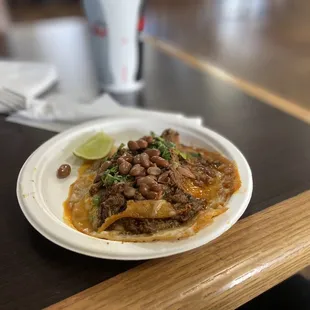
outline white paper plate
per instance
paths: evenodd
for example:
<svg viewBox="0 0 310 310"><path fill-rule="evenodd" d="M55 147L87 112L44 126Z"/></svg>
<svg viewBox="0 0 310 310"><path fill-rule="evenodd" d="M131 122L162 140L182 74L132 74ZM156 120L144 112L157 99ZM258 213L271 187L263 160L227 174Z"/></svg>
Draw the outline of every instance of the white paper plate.
<svg viewBox="0 0 310 310"><path fill-rule="evenodd" d="M246 160L239 150L228 140L208 128L185 124L182 120L173 119L169 121L154 117L148 118L119 117L89 122L57 135L38 148L26 161L20 172L17 183L17 197L23 213L34 228L51 241L61 246L76 252L91 256L110 259L135 260L163 257L190 250L205 244L219 236L232 226L244 212L250 200L252 192L252 180L251 171ZM72 155L72 150L85 139L99 131L103 131L112 136L118 144L132 139L136 139L146 134L151 130L159 134L166 128L175 128L181 135L181 141L186 144L207 148L219 152L236 163L238 167L242 184L240 190L232 196L228 204L228 211L216 218L213 223L194 236L187 239L173 242L125 243L94 238L72 229L63 222L63 202L67 197L70 184L76 180L77 170L81 162ZM56 170L62 163L69 163L72 168L72 174L66 179L62 180L56 179Z"/></svg>

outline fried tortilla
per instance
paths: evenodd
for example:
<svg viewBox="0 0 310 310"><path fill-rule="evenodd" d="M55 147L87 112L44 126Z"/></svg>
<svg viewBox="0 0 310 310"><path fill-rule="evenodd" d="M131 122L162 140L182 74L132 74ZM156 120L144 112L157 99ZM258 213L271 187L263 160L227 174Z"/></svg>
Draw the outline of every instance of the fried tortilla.
<svg viewBox="0 0 310 310"><path fill-rule="evenodd" d="M171 129L166 129L160 137L154 134L143 137L137 141L128 141L128 147L121 145L114 154L96 162L86 163L80 168L78 179L71 185L68 198L64 204L65 210L65 219L68 224L83 233L99 238L128 242L149 242L163 240L177 240L192 236L212 222L214 218L227 210L226 205L231 196L240 188L240 180L237 168L231 161L217 153L202 149L182 145L179 140L179 134Z"/></svg>

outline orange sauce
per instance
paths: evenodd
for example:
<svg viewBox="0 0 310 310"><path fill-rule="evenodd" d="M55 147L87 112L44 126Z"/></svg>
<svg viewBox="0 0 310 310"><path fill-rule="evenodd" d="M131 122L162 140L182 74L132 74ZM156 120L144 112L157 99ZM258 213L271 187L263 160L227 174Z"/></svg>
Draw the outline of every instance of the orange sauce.
<svg viewBox="0 0 310 310"><path fill-rule="evenodd" d="M74 186L76 183L84 173L86 171L91 167L92 163L88 161L85 161L79 169L78 171L78 175L77 179L74 183L70 185L68 197L63 204L64 209L64 213L63 218L65 223L71 227L75 228L75 227L72 222L72 203L70 203L70 202L72 198ZM91 182L93 181L94 176L90 175L88 176Z"/></svg>
<svg viewBox="0 0 310 310"><path fill-rule="evenodd" d="M73 224L72 223L72 212L71 207L69 201L72 194L73 186L73 184L70 185L70 186L68 198L65 200L63 204L64 210L63 218L65 223L70 226L70 227L75 228Z"/></svg>
<svg viewBox="0 0 310 310"><path fill-rule="evenodd" d="M195 185L193 179L186 179L184 183L184 190L196 198L201 199L205 199L209 203L213 201L212 207L214 208L218 205L222 205L222 202L226 202L229 197L240 188L241 184L239 173L237 168L234 164L224 157L218 153L211 152L201 149L183 146L182 148L186 151L191 152L199 152L203 157L208 158L213 160L217 160L221 162L223 167L223 171L217 173L215 181L211 184L205 184L201 186Z"/></svg>
<svg viewBox="0 0 310 310"><path fill-rule="evenodd" d="M185 179L187 180L184 183L184 188L186 192L187 192L196 198L209 200L214 198L217 194L220 186L220 182L218 182L218 181L211 185L205 184L201 187L194 184L193 180L189 179Z"/></svg>
<svg viewBox="0 0 310 310"><path fill-rule="evenodd" d="M230 168L229 173L222 172L218 174L213 184L205 184L201 186L195 185L193 180L187 179L183 182L184 190L196 198L202 199L206 199L208 205L212 202L213 213L207 213L197 218L197 222L193 228L196 232L209 223L212 222L212 218L226 211L227 209L223 207L219 208L232 194L240 188L241 183L238 171L234 164L219 154L218 153L208 152L202 149L197 149L189 147L182 148L187 151L193 151L200 152L203 156L215 159L217 159L226 166L224 168ZM96 173L91 171L88 174L87 172L92 166L93 162L89 161L85 161L78 171L78 179L70 186L68 198L63 204L64 209L64 213L63 217L66 224L73 228L85 233L89 233L92 229L88 216L89 216L87 207L91 204L88 194L82 196L81 199L76 199L75 186L78 187L88 188L92 183ZM226 183L225 188L223 186L223 179Z"/></svg>

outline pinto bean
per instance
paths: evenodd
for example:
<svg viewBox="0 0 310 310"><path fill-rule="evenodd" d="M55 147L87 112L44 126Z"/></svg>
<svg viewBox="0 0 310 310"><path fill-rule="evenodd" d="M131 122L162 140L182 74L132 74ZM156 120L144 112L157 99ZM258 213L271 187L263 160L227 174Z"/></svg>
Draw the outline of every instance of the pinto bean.
<svg viewBox="0 0 310 310"><path fill-rule="evenodd" d="M145 184L141 184L139 187L139 190L140 192L145 198L150 199L157 199L162 195L160 194L162 193L151 190L150 191L150 186L149 186Z"/></svg>
<svg viewBox="0 0 310 310"><path fill-rule="evenodd" d="M153 142L153 137L151 136L144 136L143 139L149 143L149 144Z"/></svg>
<svg viewBox="0 0 310 310"><path fill-rule="evenodd" d="M71 166L67 164L63 164L58 168L57 173L57 178L61 179L65 178L69 176L71 172Z"/></svg>
<svg viewBox="0 0 310 310"><path fill-rule="evenodd" d="M141 165L145 168L149 168L151 163L149 159L149 155L146 153L142 153L141 155L140 153L140 157Z"/></svg>
<svg viewBox="0 0 310 310"><path fill-rule="evenodd" d="M125 175L127 175L131 169L132 168L132 164L124 160L119 166L119 170L120 174Z"/></svg>
<svg viewBox="0 0 310 310"><path fill-rule="evenodd" d="M156 184L152 184L150 187L151 191L157 192L157 193L162 191L163 188L161 187L163 186L157 183Z"/></svg>
<svg viewBox="0 0 310 310"><path fill-rule="evenodd" d="M136 193L136 189L132 187L128 186L127 187L126 186L124 190L124 194L127 198L131 198L134 197Z"/></svg>
<svg viewBox="0 0 310 310"><path fill-rule="evenodd" d="M133 151L138 150L140 148L137 142L136 141L132 141L132 140L128 142L128 148Z"/></svg>
<svg viewBox="0 0 310 310"><path fill-rule="evenodd" d="M152 175L157 176L161 174L161 169L157 167L150 167L147 169L147 173L150 175Z"/></svg>
<svg viewBox="0 0 310 310"><path fill-rule="evenodd" d="M169 174L170 176L170 172L168 171L167 171L163 173L158 177L158 182L164 184L165 184L169 183L170 179Z"/></svg>
<svg viewBox="0 0 310 310"><path fill-rule="evenodd" d="M137 154L139 155L134 156L133 161L134 164L141 164L141 154Z"/></svg>
<svg viewBox="0 0 310 310"><path fill-rule="evenodd" d="M151 160L154 164L155 163L160 167L167 167L169 166L169 162L163 158L159 156L153 156L152 158L151 156Z"/></svg>
<svg viewBox="0 0 310 310"><path fill-rule="evenodd" d="M141 184L145 184L149 186L149 185L156 184L156 180L153 178L151 177L153 176L144 176L146 177L142 177L137 180L137 185L140 186Z"/></svg>
<svg viewBox="0 0 310 310"><path fill-rule="evenodd" d="M158 156L160 155L160 151L157 149L146 149L144 152L148 154L150 158L154 156Z"/></svg>
<svg viewBox="0 0 310 310"><path fill-rule="evenodd" d="M158 193L157 193L153 191L149 191L145 196L145 198L152 200L154 199L158 199Z"/></svg>
<svg viewBox="0 0 310 310"><path fill-rule="evenodd" d="M133 159L133 155L129 154L130 153L126 153L124 154L120 157L117 159L117 163L120 165L123 161L128 161L126 162L132 163Z"/></svg>
<svg viewBox="0 0 310 310"><path fill-rule="evenodd" d="M141 193L145 198L146 196L149 192L149 188L150 189L148 185L143 183L143 185L142 183L139 187L140 194Z"/></svg>
<svg viewBox="0 0 310 310"><path fill-rule="evenodd" d="M98 171L98 174L100 174L107 170L112 164L112 162L110 161L105 161L100 167Z"/></svg>
<svg viewBox="0 0 310 310"><path fill-rule="evenodd" d="M146 176L146 170L144 169L142 173L141 171L141 174L137 177L142 177Z"/></svg>
<svg viewBox="0 0 310 310"><path fill-rule="evenodd" d="M137 143L139 147L139 148L143 149L147 148L148 144L148 142L147 141L143 139L139 139L137 142Z"/></svg>
<svg viewBox="0 0 310 310"><path fill-rule="evenodd" d="M125 162L125 159L123 157L119 157L117 160L117 164L119 165L124 162Z"/></svg>
<svg viewBox="0 0 310 310"><path fill-rule="evenodd" d="M145 173L145 168L140 165L141 164L137 164L133 166L130 171L130 175L135 176L143 176Z"/></svg>
<svg viewBox="0 0 310 310"><path fill-rule="evenodd" d="M131 163L132 163L133 159L133 155L129 153L125 153L122 155L122 159L123 158L127 161Z"/></svg>

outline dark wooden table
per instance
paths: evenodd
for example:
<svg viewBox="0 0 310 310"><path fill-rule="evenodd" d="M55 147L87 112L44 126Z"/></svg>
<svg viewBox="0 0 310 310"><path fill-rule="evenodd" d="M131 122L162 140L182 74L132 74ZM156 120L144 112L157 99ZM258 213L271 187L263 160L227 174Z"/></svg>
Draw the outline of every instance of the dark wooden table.
<svg viewBox="0 0 310 310"><path fill-rule="evenodd" d="M56 305L55 309L74 306L78 309L111 307L136 308L169 307L186 308L191 304L198 308L235 308L309 264L310 244L309 238L310 228L310 195L307 191L310 187L310 129L309 125L242 93L237 89L214 77L194 70L178 60L159 51L146 43L144 74L146 86L140 93L117 97L124 104L135 104L148 108L175 111L191 116L202 116L205 125L217 131L235 143L247 158L252 169L254 181L253 197L243 217L231 230L210 244L187 253L145 263L102 260L88 257L68 251L45 239L31 227L20 210L15 193L17 175L23 163L36 148L56 133L5 122L5 116L0 116L0 140L1 146L0 159L3 164L0 190L3 210L0 219L0 246L2 250L0 258L0 309L38 309L53 304L104 281L100 285ZM10 48L8 56L23 58L23 44L32 45L28 35L27 42L17 41L18 53ZM24 60L36 57L25 52ZM170 280L164 276L166 271L171 274Z"/></svg>

